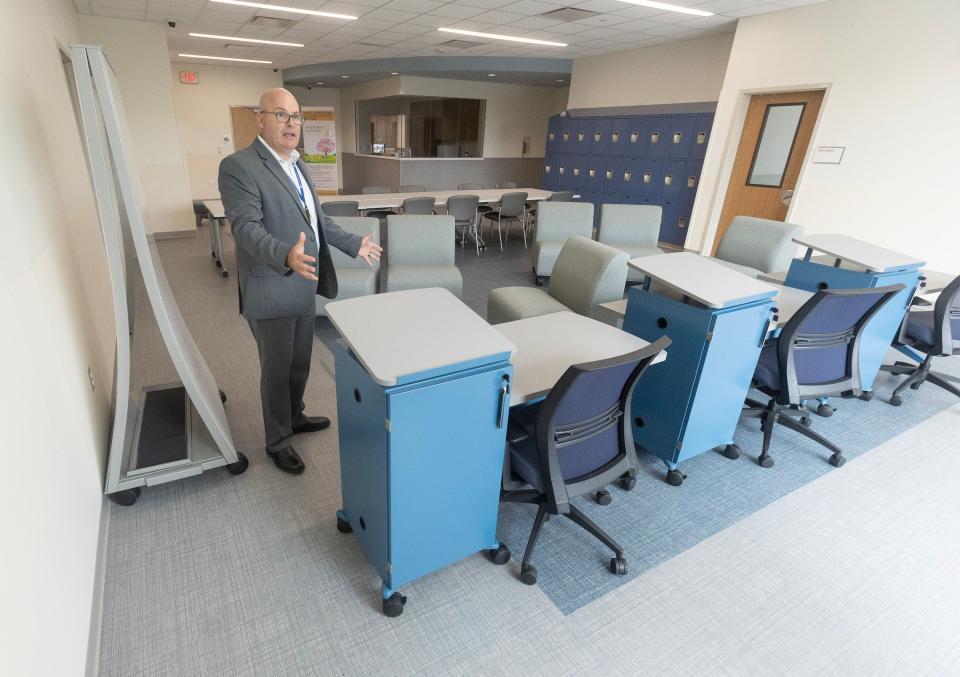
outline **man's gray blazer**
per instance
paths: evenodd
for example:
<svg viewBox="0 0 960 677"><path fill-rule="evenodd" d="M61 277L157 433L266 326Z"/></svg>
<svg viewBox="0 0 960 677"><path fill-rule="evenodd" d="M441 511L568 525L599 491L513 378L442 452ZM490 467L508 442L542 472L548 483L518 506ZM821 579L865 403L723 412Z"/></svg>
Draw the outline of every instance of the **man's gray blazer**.
<svg viewBox="0 0 960 677"><path fill-rule="evenodd" d="M237 247L236 252L241 311L250 320L268 319L314 313L316 293L328 298L335 298L339 288L327 243L356 258L363 240L360 236L344 231L323 214L316 197L315 189L302 162L298 160L298 166L307 184L306 188L317 214L321 242L317 241L296 189L277 161L260 140L256 139L250 146L225 158L219 168L219 190ZM317 259L317 284L296 274L286 266L287 254L303 232L306 236L304 252Z"/></svg>

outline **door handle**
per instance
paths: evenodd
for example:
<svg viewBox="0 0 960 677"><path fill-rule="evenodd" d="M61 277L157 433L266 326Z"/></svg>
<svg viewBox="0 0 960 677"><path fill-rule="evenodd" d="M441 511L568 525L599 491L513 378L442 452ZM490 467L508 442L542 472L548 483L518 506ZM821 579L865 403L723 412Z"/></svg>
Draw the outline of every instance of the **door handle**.
<svg viewBox="0 0 960 677"><path fill-rule="evenodd" d="M502 428L506 417L506 413L505 411L508 407L510 390L509 383L509 375L503 375L503 383L500 389L498 412L497 419L497 428Z"/></svg>

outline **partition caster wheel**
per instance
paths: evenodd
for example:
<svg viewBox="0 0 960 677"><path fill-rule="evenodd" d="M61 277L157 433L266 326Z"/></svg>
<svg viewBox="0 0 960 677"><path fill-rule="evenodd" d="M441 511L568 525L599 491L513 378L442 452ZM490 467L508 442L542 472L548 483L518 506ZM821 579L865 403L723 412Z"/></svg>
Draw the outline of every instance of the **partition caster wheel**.
<svg viewBox="0 0 960 677"><path fill-rule="evenodd" d="M828 459L829 463L835 467L839 468L843 466L846 462L846 458L844 456L835 453Z"/></svg>
<svg viewBox="0 0 960 677"><path fill-rule="evenodd" d="M729 444L724 446L722 450L722 454L728 459L733 460L737 460L741 455L741 450L738 445L734 444Z"/></svg>
<svg viewBox="0 0 960 677"><path fill-rule="evenodd" d="M819 416L824 417L828 417L832 416L835 410L832 406L826 403L821 403L817 408L816 412Z"/></svg>
<svg viewBox="0 0 960 677"><path fill-rule="evenodd" d="M343 534L348 534L353 532L352 527L348 521L337 514L337 523L336 527L338 531Z"/></svg>
<svg viewBox="0 0 960 677"><path fill-rule="evenodd" d="M903 399L898 395L893 395L889 400L889 404L893 406L898 407L902 405Z"/></svg>
<svg viewBox="0 0 960 677"><path fill-rule="evenodd" d="M110 498L114 503L126 507L133 506L141 494L141 487L135 487L135 488L123 490L110 494Z"/></svg>
<svg viewBox="0 0 960 677"><path fill-rule="evenodd" d="M510 551L505 544L500 543L496 549L488 549L483 551L489 560L494 564L499 566L507 563L511 556Z"/></svg>
<svg viewBox="0 0 960 677"><path fill-rule="evenodd" d="M221 402L225 404L227 401L227 396L225 392L221 389L222 390L218 390L218 392Z"/></svg>
<svg viewBox="0 0 960 677"><path fill-rule="evenodd" d="M676 469L672 469L667 472L666 479L667 483L672 486L681 486L686 477L683 473Z"/></svg>
<svg viewBox="0 0 960 677"><path fill-rule="evenodd" d="M398 592L395 592L388 598L383 599L383 604L382 608L384 615L391 618L400 616L402 613L407 600L407 598Z"/></svg>
<svg viewBox="0 0 960 677"><path fill-rule="evenodd" d="M535 585L537 582L537 569L532 565L528 565L522 568L519 577L521 582L527 585Z"/></svg>
<svg viewBox="0 0 960 677"><path fill-rule="evenodd" d="M770 468L774 466L775 462L773 458L767 455L761 455L758 459L758 464L763 468Z"/></svg>
<svg viewBox="0 0 960 677"><path fill-rule="evenodd" d="M618 480L618 484L621 489L625 491L631 491L635 487L636 483L636 479L628 476L629 477L623 477Z"/></svg>
<svg viewBox="0 0 960 677"><path fill-rule="evenodd" d="M612 502L612 497L607 490L602 490L596 492L594 496L596 503L602 506L610 505Z"/></svg>
<svg viewBox="0 0 960 677"><path fill-rule="evenodd" d="M622 576L628 572L626 559L619 557L613 557L610 561L609 568L612 573Z"/></svg>
<svg viewBox="0 0 960 677"><path fill-rule="evenodd" d="M859 399L865 401L870 401L873 399L874 395L873 391L864 391L859 395Z"/></svg>
<svg viewBox="0 0 960 677"><path fill-rule="evenodd" d="M233 475L239 475L245 472L249 466L249 462L246 456L240 452L237 452L237 462L228 464L225 466L228 472Z"/></svg>
<svg viewBox="0 0 960 677"><path fill-rule="evenodd" d="M799 420L800 424L806 427L810 427L812 423L812 419L808 416L802 416Z"/></svg>

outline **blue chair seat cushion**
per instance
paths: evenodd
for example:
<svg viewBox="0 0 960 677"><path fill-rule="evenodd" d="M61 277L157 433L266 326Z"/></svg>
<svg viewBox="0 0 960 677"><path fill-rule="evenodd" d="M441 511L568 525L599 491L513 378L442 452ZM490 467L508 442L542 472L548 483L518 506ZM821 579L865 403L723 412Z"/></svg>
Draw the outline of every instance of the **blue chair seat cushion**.
<svg viewBox="0 0 960 677"><path fill-rule="evenodd" d="M928 346L935 347L939 346L939 337L934 337L934 317L935 313L932 311L913 311L909 313L907 324L906 335L912 339ZM955 340L960 336L960 319L953 319L951 322L951 333Z"/></svg>
<svg viewBox="0 0 960 677"><path fill-rule="evenodd" d="M753 380L759 384L764 386L774 391L779 390L780 384L777 355L777 345L775 342L766 345L762 350L754 373Z"/></svg>
<svg viewBox="0 0 960 677"><path fill-rule="evenodd" d="M541 493L545 491L545 486L542 478L535 436L531 435L509 446L511 469L512 473Z"/></svg>

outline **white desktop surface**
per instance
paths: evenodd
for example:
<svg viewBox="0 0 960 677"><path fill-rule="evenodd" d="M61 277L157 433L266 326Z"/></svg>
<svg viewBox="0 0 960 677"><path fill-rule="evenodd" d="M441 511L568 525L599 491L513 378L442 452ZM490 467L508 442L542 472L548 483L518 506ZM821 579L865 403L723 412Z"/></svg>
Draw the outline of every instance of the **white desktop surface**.
<svg viewBox="0 0 960 677"><path fill-rule="evenodd" d="M773 298L774 306L778 309L776 327L783 327L802 305L813 296L812 292L774 284L778 294ZM604 314L612 320L620 320L624 318L628 301L624 298L620 300L599 304Z"/></svg>
<svg viewBox="0 0 960 677"><path fill-rule="evenodd" d="M225 210L221 200L204 200L203 204L210 214L213 219L225 219Z"/></svg>
<svg viewBox="0 0 960 677"><path fill-rule="evenodd" d="M500 324L493 327L517 348L512 360L514 371L511 392L511 407L546 396L569 366L617 356L646 347L649 342L593 319L567 311L563 311ZM656 362L666 360L666 351L657 357Z"/></svg>
<svg viewBox="0 0 960 677"><path fill-rule="evenodd" d="M357 201L359 210L378 209L390 209L399 208L405 199L423 197L435 197L437 207L445 205L449 197L460 195L478 195L481 204L500 201L504 193L526 192L528 201L548 200L553 192L532 188L509 189L458 190L450 191L433 191L402 193L340 195L328 195L317 197L321 205L325 202L348 201Z"/></svg>
<svg viewBox="0 0 960 677"><path fill-rule="evenodd" d="M878 246L846 235L825 233L819 234L801 235L792 239L795 243L823 253L833 258L838 258L862 266L868 270L876 272L883 272L909 266L922 266L925 262L914 257Z"/></svg>
<svg viewBox="0 0 960 677"><path fill-rule="evenodd" d="M941 292L957 275L924 268L920 272L926 279L922 294L932 294ZM771 273L760 273L757 279L780 285L784 284L788 271L780 271ZM811 261L832 266L836 260L835 256L820 254L811 257ZM844 269L864 271L866 267L844 259L839 266Z"/></svg>
<svg viewBox="0 0 960 677"><path fill-rule="evenodd" d="M722 308L774 296L776 289L770 285L694 253L682 252L634 258L628 264L657 282L665 284L682 294L712 308Z"/></svg>
<svg viewBox="0 0 960 677"><path fill-rule="evenodd" d="M376 383L386 386L396 385L402 377L416 374L498 354L516 352L515 345L446 289L428 288L378 294L331 302L326 307L329 318L358 359Z"/></svg>

